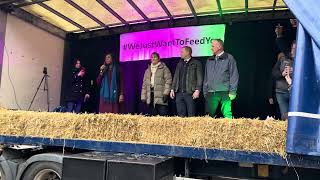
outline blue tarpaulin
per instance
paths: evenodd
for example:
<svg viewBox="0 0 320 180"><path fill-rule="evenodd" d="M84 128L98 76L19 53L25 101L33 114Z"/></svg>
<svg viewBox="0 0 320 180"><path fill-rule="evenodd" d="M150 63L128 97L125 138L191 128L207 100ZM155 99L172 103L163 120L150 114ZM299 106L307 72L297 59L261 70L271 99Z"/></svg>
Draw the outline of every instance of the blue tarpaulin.
<svg viewBox="0 0 320 180"><path fill-rule="evenodd" d="M320 5L319 0L284 0L287 5L294 15L295 15L299 22L297 37L297 47L294 62L293 81L290 102L287 141L287 146L286 148L288 153L294 153L320 156Z"/></svg>

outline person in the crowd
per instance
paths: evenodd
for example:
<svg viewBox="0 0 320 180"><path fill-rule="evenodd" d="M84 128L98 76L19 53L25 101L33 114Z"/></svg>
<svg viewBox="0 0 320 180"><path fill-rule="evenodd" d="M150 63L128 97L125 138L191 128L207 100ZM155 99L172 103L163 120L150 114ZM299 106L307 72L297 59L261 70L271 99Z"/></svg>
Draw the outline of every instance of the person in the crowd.
<svg viewBox="0 0 320 180"><path fill-rule="evenodd" d="M181 59L178 63L175 72L171 89L170 96L172 99L176 98L176 104L177 112L178 116L185 117L191 117L196 115L195 100L199 98L202 87L203 78L202 69L202 65L199 61L192 57L192 49L188 46L184 46L181 50Z"/></svg>
<svg viewBox="0 0 320 180"><path fill-rule="evenodd" d="M233 56L228 53L224 52L224 42L220 39L215 39L212 43L212 48L213 56L208 59L206 64L204 77L203 90L206 101L207 112L211 117L215 117L215 112L220 102L221 104L221 109L222 113L225 118L231 118L233 117L231 108L232 102L236 97L239 78L238 70L237 67L236 62Z"/></svg>
<svg viewBox="0 0 320 180"><path fill-rule="evenodd" d="M267 90L268 96L267 94L268 100L268 117L276 118L278 117L277 114L278 116L277 108L278 110L277 105L275 102L275 95L274 86L274 82L273 78L271 74L272 74L272 68L270 71L270 76L268 77L266 85L267 85L267 88L268 92Z"/></svg>
<svg viewBox="0 0 320 180"><path fill-rule="evenodd" d="M290 59L290 49L291 49L290 45L296 38L297 27L298 23L297 19L290 19L290 22L291 26L286 28L280 24L277 25L275 29L276 38L274 51L275 57L273 61L272 62L272 68L280 58L280 56L285 56ZM281 118L281 113L280 115L279 108L277 108L275 88L275 80L272 78L269 82L269 95L273 95L272 96L268 96L269 105L271 105L268 107L272 107L271 114L275 116L277 118ZM272 77L272 73L270 73L271 77Z"/></svg>
<svg viewBox="0 0 320 180"><path fill-rule="evenodd" d="M160 61L160 57L158 53L154 51L151 55L151 64L146 70L144 74L142 89L141 94L141 98L142 102L145 102L149 107L149 113L152 115L159 115L164 116L168 115L168 102L169 94L171 89L172 79L171 73L167 66L162 62Z"/></svg>
<svg viewBox="0 0 320 180"><path fill-rule="evenodd" d="M81 66L81 61L78 59L76 59L75 62L73 69L72 68L71 86L70 90L66 99L67 103L67 112L71 112L80 113L83 103L88 100L90 96L87 90L87 85L85 77L86 73L86 72L85 68Z"/></svg>
<svg viewBox="0 0 320 180"><path fill-rule="evenodd" d="M290 19L290 21L291 27L285 29L281 24L278 24L275 29L276 39L276 47L275 52L276 54L283 53L289 58L290 58L290 51L291 47L289 46L293 43L292 42L296 40L297 25L298 23L297 19Z"/></svg>
<svg viewBox="0 0 320 180"><path fill-rule="evenodd" d="M281 119L281 115L278 104L276 100L275 84L275 80L273 76L272 75L272 69L271 67L270 74L270 79L268 79L268 104L269 102L268 111L268 115L272 117L273 118L277 119ZM286 57L284 56L286 55L282 52L280 53L279 53L276 59L278 61L282 58ZM273 63L272 68L274 65Z"/></svg>
<svg viewBox="0 0 320 180"><path fill-rule="evenodd" d="M111 53L107 53L105 57L105 60L103 65L101 65L99 74L97 78L97 84L100 89L99 111L99 113L118 113L120 112L120 108L119 104L123 102L124 102L124 91L123 87L124 87L122 75L119 65L115 63L113 57Z"/></svg>
<svg viewBox="0 0 320 180"><path fill-rule="evenodd" d="M272 72L273 76L276 81L276 95L277 101L279 105L281 116L286 113L288 112L290 93L289 89L291 85L288 84L292 82L290 80L292 76L293 66L293 61L295 54L296 46L296 42L294 41L291 46L290 57L290 58L285 57L287 56L281 56L273 68Z"/></svg>
<svg viewBox="0 0 320 180"><path fill-rule="evenodd" d="M82 112L89 113L96 113L98 109L97 110L97 106L98 90L94 80L90 80L90 83L88 87L88 91L90 95L90 99L84 102L82 110Z"/></svg>

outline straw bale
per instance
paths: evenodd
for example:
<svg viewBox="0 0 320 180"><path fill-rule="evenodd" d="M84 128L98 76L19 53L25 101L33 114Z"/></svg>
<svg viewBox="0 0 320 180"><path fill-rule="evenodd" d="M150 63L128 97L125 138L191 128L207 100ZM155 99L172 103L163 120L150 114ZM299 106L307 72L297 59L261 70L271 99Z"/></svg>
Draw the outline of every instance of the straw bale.
<svg viewBox="0 0 320 180"><path fill-rule="evenodd" d="M148 117L140 115L97 114L82 114L80 115L68 113L55 113L22 111L13 111L0 109L0 134L5 135L41 137L65 139L81 139L103 141L115 141L136 143L159 144L181 146L188 146L198 148L209 148L231 150L237 150L253 152L275 153L285 157L285 148L287 121L248 119L215 119L208 117L194 117L190 118L172 117Z"/></svg>

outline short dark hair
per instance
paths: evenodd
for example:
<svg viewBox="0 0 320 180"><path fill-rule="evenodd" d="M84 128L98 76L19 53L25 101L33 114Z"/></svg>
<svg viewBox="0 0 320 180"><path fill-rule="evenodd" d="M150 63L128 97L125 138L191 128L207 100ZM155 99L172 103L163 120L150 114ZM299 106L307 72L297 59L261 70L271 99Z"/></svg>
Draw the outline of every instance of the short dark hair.
<svg viewBox="0 0 320 180"><path fill-rule="evenodd" d="M223 49L224 48L224 44L223 40L219 39L214 39L214 41L217 41L220 45Z"/></svg>
<svg viewBox="0 0 320 180"><path fill-rule="evenodd" d="M191 56L192 54L192 48L189 46L184 46L181 48L183 48L188 51Z"/></svg>
<svg viewBox="0 0 320 180"><path fill-rule="evenodd" d="M153 55L156 56L159 60L160 58L160 57L159 53L155 52L154 52L150 55L153 56Z"/></svg>

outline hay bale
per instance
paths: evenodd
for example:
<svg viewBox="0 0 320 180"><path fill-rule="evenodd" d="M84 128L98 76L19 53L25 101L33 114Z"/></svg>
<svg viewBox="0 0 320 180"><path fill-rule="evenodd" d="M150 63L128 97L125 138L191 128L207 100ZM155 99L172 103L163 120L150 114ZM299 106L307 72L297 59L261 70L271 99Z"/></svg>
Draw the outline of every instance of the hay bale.
<svg viewBox="0 0 320 180"><path fill-rule="evenodd" d="M254 152L275 153L285 157L285 145L287 125L286 121L247 119L213 119L209 117L194 117L190 118L170 117L147 117L140 115L96 114L87 114L55 113L23 111L11 111L0 108L0 134L4 135L25 136L54 138L67 139L80 139L104 141L116 141L136 143L161 144L168 145L184 146L232 150L237 150Z"/></svg>

